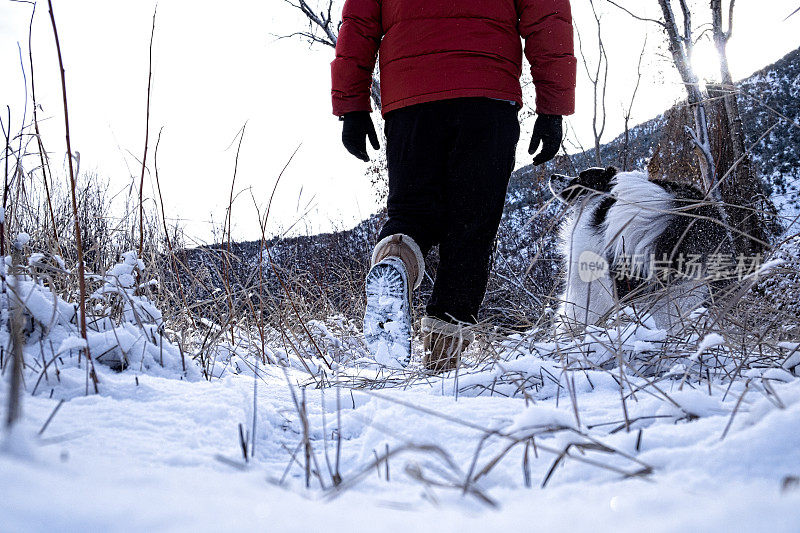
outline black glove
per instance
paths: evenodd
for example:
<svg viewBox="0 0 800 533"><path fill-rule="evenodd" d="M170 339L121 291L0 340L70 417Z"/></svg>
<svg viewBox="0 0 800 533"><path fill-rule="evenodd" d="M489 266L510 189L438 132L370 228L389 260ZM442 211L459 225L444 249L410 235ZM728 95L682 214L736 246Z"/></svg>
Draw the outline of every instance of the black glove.
<svg viewBox="0 0 800 533"><path fill-rule="evenodd" d="M368 111L354 111L343 115L342 143L349 152L360 160L367 162L370 160L366 150L366 137L369 137L372 147L377 151L380 147L376 132Z"/></svg>
<svg viewBox="0 0 800 533"><path fill-rule="evenodd" d="M560 147L563 135L562 120L562 115L539 114L535 122L528 153L532 155L536 152L541 142L541 151L533 160L533 165L539 165L551 160L557 153Z"/></svg>

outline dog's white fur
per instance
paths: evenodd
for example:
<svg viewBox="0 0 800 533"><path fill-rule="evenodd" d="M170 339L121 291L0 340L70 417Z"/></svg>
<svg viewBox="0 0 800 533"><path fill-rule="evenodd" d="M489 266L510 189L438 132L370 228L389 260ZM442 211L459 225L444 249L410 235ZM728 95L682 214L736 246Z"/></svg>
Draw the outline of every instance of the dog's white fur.
<svg viewBox="0 0 800 533"><path fill-rule="evenodd" d="M644 171L618 173L612 181L613 185L610 194L617 200L609 210L605 223L604 236L604 248L611 252L612 257L616 260L625 256L644 259L641 265L643 275L648 275L649 263L648 259L652 252L654 242L670 223L673 217L669 211L674 208L674 197L660 186L648 180L648 176Z"/></svg>
<svg viewBox="0 0 800 533"><path fill-rule="evenodd" d="M587 283L581 279L579 272L579 257L586 251L590 251L601 257L605 257L605 247L603 239L598 238L590 224L593 214L600 204L602 197L598 196L582 199L569 209L568 218L561 228L560 235L560 249L566 265L566 281L565 292L561 299L561 305L558 313L562 319L559 324L565 327L568 323L589 324L596 323L614 304L614 294L613 281L607 272L598 279Z"/></svg>
<svg viewBox="0 0 800 533"><path fill-rule="evenodd" d="M596 323L618 305L615 298L614 283L609 272L590 282L582 280L579 273L579 257L587 250L614 263L626 258L635 258L634 264L640 276L648 276L650 257L654 252L654 243L676 216L669 213L675 206L675 199L671 193L649 180L645 171L619 172L612 180L612 187L609 194L616 199L599 228L591 226L593 215L605 197L604 193L589 194L570 205L567 219L560 232L560 248L566 264L566 285L559 311L559 329ZM702 299L697 290L683 286L671 289L671 293L657 302L650 302L650 310L659 326L670 328L687 308L694 308Z"/></svg>

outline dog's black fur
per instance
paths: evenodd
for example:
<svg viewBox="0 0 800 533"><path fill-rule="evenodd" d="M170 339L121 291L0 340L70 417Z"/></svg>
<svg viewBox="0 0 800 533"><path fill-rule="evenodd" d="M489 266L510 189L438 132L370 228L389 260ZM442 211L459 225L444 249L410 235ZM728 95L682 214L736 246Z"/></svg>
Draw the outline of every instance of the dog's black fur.
<svg viewBox="0 0 800 533"><path fill-rule="evenodd" d="M670 284L680 283L687 280L682 275L685 271L687 258L699 260L703 270L699 274L706 275L709 258L716 254L727 257L732 267L736 264L729 235L724 226L719 206L715 205L702 191L691 185L662 180L646 180L662 189L668 199L662 211L650 211L650 217L659 220L663 220L663 224L651 224L659 232L649 249L659 263L658 276L639 277L624 275L623 267L610 249L605 254L608 261L617 299L631 299L642 293L648 293ZM616 178L618 171L615 167L586 169L576 177L553 175L550 183L552 192L563 202L573 206L582 205L591 211L587 229L596 235L597 239L607 239L609 235L604 235L610 216L623 211L613 209L621 192ZM712 291L726 285L726 280L710 280L709 286Z"/></svg>

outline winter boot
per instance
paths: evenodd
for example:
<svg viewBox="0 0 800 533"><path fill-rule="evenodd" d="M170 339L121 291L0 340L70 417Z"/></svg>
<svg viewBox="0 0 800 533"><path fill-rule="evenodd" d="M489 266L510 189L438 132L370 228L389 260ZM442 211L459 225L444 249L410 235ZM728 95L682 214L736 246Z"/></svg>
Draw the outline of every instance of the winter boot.
<svg viewBox="0 0 800 533"><path fill-rule="evenodd" d="M460 362L461 355L474 340L474 335L465 325L451 323L432 317L423 317L422 322L422 329L424 349L423 365L427 370L437 373L445 372L457 368Z"/></svg>
<svg viewBox="0 0 800 533"><path fill-rule="evenodd" d="M411 237L403 234L395 234L382 239L376 246L373 253L370 270L366 279L366 291L367 301L364 318L363 330L367 346L377 362L390 368L404 368L411 359L412 320L411 315L411 291L420 285L424 274L424 260L420 248Z"/></svg>

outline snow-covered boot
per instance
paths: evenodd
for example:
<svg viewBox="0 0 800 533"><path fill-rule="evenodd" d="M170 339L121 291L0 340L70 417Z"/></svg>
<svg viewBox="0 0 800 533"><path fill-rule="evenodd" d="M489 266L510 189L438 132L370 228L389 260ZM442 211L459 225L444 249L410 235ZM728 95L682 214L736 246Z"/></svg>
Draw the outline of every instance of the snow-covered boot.
<svg viewBox="0 0 800 533"><path fill-rule="evenodd" d="M423 365L429 371L438 373L448 371L456 368L460 362L461 355L474 340L474 334L463 324L457 324L444 321L434 317L424 317L421 322L424 348Z"/></svg>
<svg viewBox="0 0 800 533"><path fill-rule="evenodd" d="M372 258L371 267L366 279L366 290L367 302L365 311L363 328L366 344L378 363L393 368L401 368L407 365L411 357L412 318L411 313L411 291L420 285L424 274L424 260L420 248L412 238L404 234L395 234L382 239L375 247Z"/></svg>

